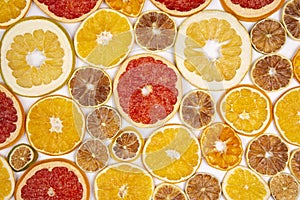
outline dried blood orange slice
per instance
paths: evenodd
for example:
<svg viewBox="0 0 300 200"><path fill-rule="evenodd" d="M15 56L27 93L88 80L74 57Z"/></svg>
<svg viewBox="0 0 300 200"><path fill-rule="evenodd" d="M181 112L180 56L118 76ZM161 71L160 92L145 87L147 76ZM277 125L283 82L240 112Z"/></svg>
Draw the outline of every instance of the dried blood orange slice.
<svg viewBox="0 0 300 200"><path fill-rule="evenodd" d="M70 23L82 21L84 19L92 13L97 10L102 2L102 0L66 0L62 1L44 0L33 0L41 10L54 19L61 22Z"/></svg>
<svg viewBox="0 0 300 200"><path fill-rule="evenodd" d="M155 10L145 12L141 15L140 15L135 24L134 29L135 36L137 44L141 47L147 50L152 51L158 51L165 50L173 46L175 39L177 31L176 24L174 20L167 14L160 11Z"/></svg>
<svg viewBox="0 0 300 200"><path fill-rule="evenodd" d="M84 200L89 199L90 195L90 188L89 183L87 177L84 172L79 169L74 163L66 159L58 158L48 159L40 161L31 166L20 178L17 183L15 193L14 192L15 199L23 200L38 199L63 199Z"/></svg>
<svg viewBox="0 0 300 200"><path fill-rule="evenodd" d="M145 0L125 0L127 1L121 0L105 0L106 4L111 8L120 12L130 17L137 17L141 12L144 6Z"/></svg>
<svg viewBox="0 0 300 200"><path fill-rule="evenodd" d="M300 83L300 48L298 48L298 49L295 53L292 59L293 68L294 76L299 83Z"/></svg>
<svg viewBox="0 0 300 200"><path fill-rule="evenodd" d="M293 77L293 69L291 61L287 58L281 55L277 54L269 54L267 55L259 58L253 65L251 71L251 78L254 84L258 87L267 92L271 92L280 90L286 88L290 83Z"/></svg>
<svg viewBox="0 0 300 200"><path fill-rule="evenodd" d="M0 199L7 200L11 199L12 194L13 195L15 187L15 180L13 172L6 160L5 158L0 155Z"/></svg>
<svg viewBox="0 0 300 200"><path fill-rule="evenodd" d="M284 5L282 13L282 21L289 36L293 39L299 41L300 39L300 23L299 25L300 19L299 20L300 15L299 11L300 7L300 1L298 0L290 0Z"/></svg>
<svg viewBox="0 0 300 200"><path fill-rule="evenodd" d="M167 183L162 183L158 185L157 185L154 191L152 200L188 200L187 196L186 195L182 190L181 188L176 185Z"/></svg>
<svg viewBox="0 0 300 200"><path fill-rule="evenodd" d="M69 80L68 84L69 92L72 98L78 103L82 106L92 107L99 106L106 103L109 99L111 95L112 91L112 81L109 75L104 71L98 68L92 67L82 67L76 69L73 74Z"/></svg>
<svg viewBox="0 0 300 200"><path fill-rule="evenodd" d="M289 168L291 172L296 178L300 183L300 150L299 148L294 150L293 150L290 156L289 163L288 162Z"/></svg>
<svg viewBox="0 0 300 200"><path fill-rule="evenodd" d="M115 77L114 86L114 95L116 104L119 111L124 118L131 123L139 127L155 127L163 124L171 118L176 112L180 104L181 92L181 78L175 66L169 61L159 56L152 54L141 54L130 57L126 60L119 69Z"/></svg>

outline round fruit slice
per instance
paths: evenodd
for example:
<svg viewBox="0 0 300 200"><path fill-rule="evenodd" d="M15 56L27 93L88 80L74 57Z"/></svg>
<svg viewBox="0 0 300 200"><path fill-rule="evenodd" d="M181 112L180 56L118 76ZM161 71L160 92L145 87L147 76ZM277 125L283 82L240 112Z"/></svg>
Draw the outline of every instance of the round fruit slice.
<svg viewBox="0 0 300 200"><path fill-rule="evenodd" d="M85 130L85 122L84 115L77 104L71 99L63 96L62 96L55 95L42 98L33 104L30 108L27 115L26 122L26 131L28 139L30 143L37 151L50 155L60 155L65 154L70 152L78 146L81 142L84 136Z"/></svg>
<svg viewBox="0 0 300 200"><path fill-rule="evenodd" d="M274 200L284 200L282 199L291 200L297 200L299 195L299 185L295 177L287 173L280 173L271 178L270 181L269 186L270 184L270 190Z"/></svg>
<svg viewBox="0 0 300 200"><path fill-rule="evenodd" d="M292 151L289 161L289 168L291 172L296 178L300 183L300 149L294 149L296 150Z"/></svg>
<svg viewBox="0 0 300 200"><path fill-rule="evenodd" d="M300 129L300 106L299 102L300 98L300 87L296 87L291 89L290 89L286 92L280 97L277 100L274 106L274 110L273 112L274 116L274 120L277 128L282 137L288 142L294 145L300 146L300 135L294 133L298 133Z"/></svg>
<svg viewBox="0 0 300 200"><path fill-rule="evenodd" d="M101 140L112 139L117 133L121 128L121 117L117 111L113 108L109 106L100 106L94 110L89 113L86 119L87 129L88 133L93 137L97 138Z"/></svg>
<svg viewBox="0 0 300 200"><path fill-rule="evenodd" d="M157 186L156 187L153 194L153 200L188 200L186 195L181 189L181 188L173 184L166 183L162 183Z"/></svg>
<svg viewBox="0 0 300 200"><path fill-rule="evenodd" d="M8 155L8 160L9 164L14 171L18 172L22 171L26 169L34 163L37 159L38 158L38 154L35 149L33 149L30 145L21 143L17 145L12 148Z"/></svg>
<svg viewBox="0 0 300 200"><path fill-rule="evenodd" d="M222 0L220 1L225 11L231 13L236 16L239 20L248 21L257 21L265 18L269 16L281 8L285 1L286 0L264 0L260 1L252 0L247 1L239 0Z"/></svg>
<svg viewBox="0 0 300 200"><path fill-rule="evenodd" d="M15 185L15 181L13 172L9 165L4 157L0 156L0 199L7 200L11 199L12 194L13 196Z"/></svg>
<svg viewBox="0 0 300 200"><path fill-rule="evenodd" d="M206 127L211 124L211 123L214 119L215 113L215 104L213 98L208 92L201 90L193 90L189 92L188 92L181 100L179 112L181 120L184 124L190 128L194 129L199 130Z"/></svg>
<svg viewBox="0 0 300 200"><path fill-rule="evenodd" d="M168 121L176 112L180 104L181 92L181 78L175 66L169 61L159 56L152 54L139 54L131 57L125 61L119 69L115 77L114 84L114 92L115 102L119 111L124 118L135 126L142 127L153 127L161 125Z"/></svg>
<svg viewBox="0 0 300 200"><path fill-rule="evenodd" d="M284 27L279 21L272 19L263 19L255 24L252 28L250 32L250 36L253 47L259 52L265 54L277 52L284 45L286 41L286 32Z"/></svg>
<svg viewBox="0 0 300 200"><path fill-rule="evenodd" d="M109 9L100 9L92 14L87 18L83 21L77 30L74 37L74 42L75 50L79 58L85 62L93 66L100 67L105 69L114 67L120 64L127 56L131 49L133 45L134 40L133 29L131 24L128 18L124 15L116 11Z"/></svg>
<svg viewBox="0 0 300 200"><path fill-rule="evenodd" d="M298 0L290 0L284 5L282 13L282 21L285 28L289 36L293 39L299 41L300 39L300 25L299 23L300 21L299 16L300 18L300 13L298 12L300 8L300 1Z"/></svg>
<svg viewBox="0 0 300 200"><path fill-rule="evenodd" d="M268 186L266 182L261 177L251 170L245 167L241 166L237 166L226 173L222 183L222 191L224 195L227 200L235 200L239 199L248 200L268 200L270 196L270 191Z"/></svg>
<svg viewBox="0 0 300 200"><path fill-rule="evenodd" d="M84 200L89 199L90 195L90 188L88 180L86 175L72 162L66 159L58 158L53 159L48 159L40 161L31 166L20 178L17 183L15 193L14 192L15 199L21 200L40 199L63 199Z"/></svg>
<svg viewBox="0 0 300 200"><path fill-rule="evenodd" d="M97 10L102 2L102 0L66 0L62 1L42 0L33 0L36 5L44 12L49 16L54 19L61 22L70 23L82 21L84 19L92 13Z"/></svg>
<svg viewBox="0 0 300 200"><path fill-rule="evenodd" d="M69 91L70 94L73 99L82 106L93 107L99 106L106 103L109 99L111 95L112 91L112 81L109 75L104 71L98 68L90 67L82 67L75 70L68 83Z"/></svg>
<svg viewBox="0 0 300 200"><path fill-rule="evenodd" d="M221 11L211 10L209 11L203 11L186 19L179 28L178 35L175 44L175 59L178 69L187 80L193 85L199 88L211 90L224 90L236 85L240 82L248 71L251 64L252 50L249 34L245 28L235 17L228 13Z"/></svg>
<svg viewBox="0 0 300 200"><path fill-rule="evenodd" d="M176 24L172 18L166 13L155 10L151 11L148 11L142 14L137 20L134 27L134 31L137 44L141 47L147 50L152 51L158 51L165 50L173 46L175 39L177 31Z"/></svg>
<svg viewBox="0 0 300 200"><path fill-rule="evenodd" d="M12 145L20 139L24 132L25 116L23 107L19 100L17 96L12 93L4 84L0 83L0 138L0 150Z"/></svg>
<svg viewBox="0 0 300 200"><path fill-rule="evenodd" d="M154 131L151 135L146 141L143 149L142 160L145 167L153 176L161 180L171 183L175 183L184 181L191 177L196 171L199 167L201 162L201 154L199 141L191 131L191 130L182 125L166 125Z"/></svg>
<svg viewBox="0 0 300 200"><path fill-rule="evenodd" d="M243 153L242 141L233 129L227 125L222 123L216 123L209 126L202 132L200 140L201 148L204 157L207 163L211 166L217 169L223 170L227 170L231 169L236 166L240 163L242 159Z"/></svg>
<svg viewBox="0 0 300 200"><path fill-rule="evenodd" d="M287 58L281 55L275 54L269 54L265 56L258 59L253 65L251 71L251 78L255 85L267 92L271 92L280 90L287 87L290 83L293 77L293 70L291 61Z"/></svg>
<svg viewBox="0 0 300 200"><path fill-rule="evenodd" d="M220 102L219 108L220 114L224 121L232 127L236 131L241 134L248 136L254 136L263 133L264 131L269 125L271 121L271 115L272 105L271 101L267 95L262 91L257 88L250 85L240 85L227 91L223 97Z"/></svg>
<svg viewBox="0 0 300 200"><path fill-rule="evenodd" d="M83 170L87 172L95 172L102 169L108 164L109 158L109 154L107 146L104 144L98 139L89 139L80 145L76 153L75 158L76 164Z"/></svg>
<svg viewBox="0 0 300 200"><path fill-rule="evenodd" d="M137 17L141 12L144 6L145 0L130 0L126 1L120 0L105 0L106 4L111 8L120 12L130 17Z"/></svg>
<svg viewBox="0 0 300 200"><path fill-rule="evenodd" d="M121 130L120 130L113 140L110 146L110 151L113 158L118 161L133 161L138 158L143 147L144 143L144 142L143 138L139 132L139 131L132 127L127 127Z"/></svg>
<svg viewBox="0 0 300 200"><path fill-rule="evenodd" d="M152 177L143 169L139 167L132 164L122 163L111 165L99 172L94 181L94 186L95 196L97 200L118 199L134 199L145 200L150 200L153 192L154 187L154 183Z"/></svg>
<svg viewBox="0 0 300 200"><path fill-rule="evenodd" d="M255 171L262 175L267 175L272 176L284 170L287 165L289 157L289 150L287 145L283 142L281 138L275 135L268 134L264 134L255 138L249 142L246 153L246 160L249 167Z"/></svg>
<svg viewBox="0 0 300 200"><path fill-rule="evenodd" d="M294 55L292 59L293 68L294 76L299 83L300 83L300 48L298 48L298 49Z"/></svg>

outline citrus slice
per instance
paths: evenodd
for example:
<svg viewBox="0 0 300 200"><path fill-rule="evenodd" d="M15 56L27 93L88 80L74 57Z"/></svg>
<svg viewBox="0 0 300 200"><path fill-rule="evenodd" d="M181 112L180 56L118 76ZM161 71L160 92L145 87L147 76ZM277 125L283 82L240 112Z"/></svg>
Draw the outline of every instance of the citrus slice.
<svg viewBox="0 0 300 200"><path fill-rule="evenodd" d="M68 85L70 94L73 99L82 106L93 107L99 106L105 104L109 99L111 95L112 91L112 81L109 75L104 71L98 68L90 67L82 67L76 69L69 80Z"/></svg>
<svg viewBox="0 0 300 200"><path fill-rule="evenodd" d="M119 0L105 0L106 4L111 8L120 12L127 16L132 17L137 17L141 12L144 6L145 0L125 0L127 1Z"/></svg>
<svg viewBox="0 0 300 200"><path fill-rule="evenodd" d="M110 145L110 151L113 158L118 161L132 161L136 160L139 156L140 154L144 144L144 140L138 130L137 130L133 127L126 127L118 132L118 133L114 138Z"/></svg>
<svg viewBox="0 0 300 200"><path fill-rule="evenodd" d="M299 183L300 181L300 149L296 149L292 151L289 161L289 168L291 172L296 178L298 181Z"/></svg>
<svg viewBox="0 0 300 200"><path fill-rule="evenodd" d="M85 62L93 66L100 67L105 69L114 67L120 64L127 56L131 49L133 45L134 40L133 29L131 24L128 18L124 15L116 11L109 9L100 9L87 17L81 24L77 30L74 37L74 42L75 50L79 58Z"/></svg>
<svg viewBox="0 0 300 200"><path fill-rule="evenodd" d="M82 21L84 19L99 8L101 3L102 3L102 0L66 0L62 1L42 0L33 0L36 5L44 12L49 16L54 19L61 22L70 23Z"/></svg>
<svg viewBox="0 0 300 200"><path fill-rule="evenodd" d="M251 63L252 49L249 35L245 28L235 17L228 13L221 11L211 10L209 11L203 11L188 18L183 22L179 28L178 35L175 44L175 59L178 69L187 80L193 85L199 88L211 90L222 90L230 88L238 84L243 78L248 71Z"/></svg>
<svg viewBox="0 0 300 200"><path fill-rule="evenodd" d="M121 117L118 112L118 111L113 108L109 106L104 106L104 105L95 109L88 114L86 120L86 124L88 133L93 137L97 138L101 140L112 139L117 133L121 128Z"/></svg>
<svg viewBox="0 0 300 200"><path fill-rule="evenodd" d="M287 173L282 173L284 172L280 173L271 178L269 184L271 193L274 199L275 200L284 200L282 199L291 200L297 200L299 195L299 185L295 177Z"/></svg>
<svg viewBox="0 0 300 200"><path fill-rule="evenodd" d="M252 28L250 32L250 36L253 47L259 52L264 54L273 53L279 51L286 41L286 32L284 27L279 21L272 19L263 19L255 24Z"/></svg>
<svg viewBox="0 0 300 200"><path fill-rule="evenodd" d="M252 0L247 1L241 0L220 0L222 6L223 6L224 10L236 16L239 20L248 21L257 21L265 18L271 15L281 8L285 1L286 0L264 0L260 1Z"/></svg>
<svg viewBox="0 0 300 200"><path fill-rule="evenodd" d="M163 12L155 10L145 12L141 15L140 15L135 24L134 29L135 36L137 44L141 47L147 50L152 51L159 51L168 49L174 45L177 30L175 21L167 14Z"/></svg>
<svg viewBox="0 0 300 200"><path fill-rule="evenodd" d="M222 191L224 195L227 200L238 200L236 199L245 200L268 200L270 196L270 191L268 186L264 179L257 174L251 170L245 167L241 166L238 166L228 171L225 176L222 183Z"/></svg>
<svg viewBox="0 0 300 200"><path fill-rule="evenodd" d="M169 61L159 56L152 54L140 54L131 57L126 60L119 69L114 80L114 96L116 105L121 115L129 122L138 127L153 127L161 125L168 121L176 112L180 104L181 92L181 78L175 66Z"/></svg>
<svg viewBox="0 0 300 200"><path fill-rule="evenodd" d="M118 199L134 199L145 200L150 200L153 192L154 183L152 177L143 169L135 165L127 163L120 163L118 164L110 165L100 172L97 175L94 182L94 186L95 196L97 200Z"/></svg>
<svg viewBox="0 0 300 200"><path fill-rule="evenodd" d="M277 54L269 54L267 55L262 57L257 60L253 65L251 71L251 78L254 84L261 89L267 92L271 92L280 90L286 88L290 83L293 77L293 69L291 61L287 58L281 55Z"/></svg>
<svg viewBox="0 0 300 200"><path fill-rule="evenodd" d="M215 104L213 98L208 92L201 90L192 90L186 94L185 95L181 100L179 112L181 121L187 126L190 128L194 129L199 130L206 127L211 124L214 119L215 113Z"/></svg>
<svg viewBox="0 0 300 200"><path fill-rule="evenodd" d="M55 95L42 98L35 102L30 108L27 115L26 122L26 129L27 137L30 143L37 151L50 155L60 155L65 154L70 152L78 146L81 142L84 136L85 130L85 122L84 115L77 104L71 99L64 96Z"/></svg>
<svg viewBox="0 0 300 200"><path fill-rule="evenodd" d="M53 20L42 17L29 17L21 20L8 28L3 35L1 46L1 64L2 76L7 85L16 93L23 96L36 97L44 95L54 91L63 86L69 77L75 64L75 56L70 36L62 26Z"/></svg>
<svg viewBox="0 0 300 200"><path fill-rule="evenodd" d="M0 150L10 146L12 145L20 139L24 133L25 115L23 107L17 96L8 89L4 84L0 83L0 120Z"/></svg>
<svg viewBox="0 0 300 200"><path fill-rule="evenodd" d="M236 131L241 134L248 136L254 136L263 133L264 131L269 125L271 121L271 115L272 105L271 101L265 92L253 86L249 85L240 85L227 91L223 97L220 102L219 108L220 114L224 121L232 127Z"/></svg>
<svg viewBox="0 0 300 200"><path fill-rule="evenodd" d="M109 154L107 146L104 144L98 139L89 139L80 145L76 153L75 158L76 164L83 170L87 172L95 172L102 169L108 164L109 158Z"/></svg>
<svg viewBox="0 0 300 200"><path fill-rule="evenodd" d="M214 176L207 173L197 173L188 180L186 184L185 189L186 193L190 200L219 200L221 196L221 186L219 180Z"/></svg>
<svg viewBox="0 0 300 200"><path fill-rule="evenodd" d="M186 195L182 190L181 188L173 184L166 183L162 183L158 185L157 185L154 191L152 200L188 200Z"/></svg>
<svg viewBox="0 0 300 200"><path fill-rule="evenodd" d="M196 13L199 12L207 7L211 2L211 0L183 0L179 2L175 0L151 0L152 3L157 7L163 11L171 15L182 17L188 16Z"/></svg>
<svg viewBox="0 0 300 200"><path fill-rule="evenodd" d="M287 145L283 142L281 138L275 135L269 134L265 134L257 137L250 141L247 148L246 155L246 160L249 167L258 173L262 175L266 175L271 176L275 175L278 173L283 171L287 165L289 157L289 150Z"/></svg>
<svg viewBox="0 0 300 200"><path fill-rule="evenodd" d="M167 125L160 128L154 131L146 141L143 149L142 160L145 167L153 176L161 180L171 183L175 183L184 181L191 177L196 171L200 165L201 161L201 154L199 141L197 139L190 129L182 125L177 125Z"/></svg>
<svg viewBox="0 0 300 200"><path fill-rule="evenodd" d="M66 159L58 158L48 159L37 162L28 169L20 178L17 183L15 193L14 192L15 199L21 200L38 199L69 199L84 200L89 199L90 195L90 186L86 174L82 171L72 162Z"/></svg>
<svg viewBox="0 0 300 200"><path fill-rule="evenodd" d="M0 156L0 199L7 200L9 200L13 194L15 186L15 181L13 172L9 165L4 157Z"/></svg>
<svg viewBox="0 0 300 200"><path fill-rule="evenodd" d="M227 170L231 169L239 164L242 160L243 152L242 142L240 138L237 134L232 128L225 124L221 123L216 123L211 125L204 129L204 130L201 134L200 141L202 153L207 163L211 166L217 169L223 170Z"/></svg>
<svg viewBox="0 0 300 200"><path fill-rule="evenodd" d="M284 5L282 13L282 21L285 28L289 36L293 39L299 41L300 39L300 25L299 23L300 21L299 16L300 18L300 14L298 11L300 8L299 0L290 0Z"/></svg>
<svg viewBox="0 0 300 200"><path fill-rule="evenodd" d="M300 146L300 135L298 134L294 134L297 133L300 129L300 103L299 105L300 97L300 87L297 87L290 89L278 98L274 106L274 110L273 111L275 124L279 132L284 139L288 142L294 145L299 146Z"/></svg>
<svg viewBox="0 0 300 200"><path fill-rule="evenodd" d="M293 68L294 76L299 83L300 83L300 48L298 48L298 49L295 53L292 59Z"/></svg>
<svg viewBox="0 0 300 200"><path fill-rule="evenodd" d="M8 162L11 167L14 171L19 172L25 170L30 166L37 160L38 156L38 154L35 149L33 149L30 145L23 143L15 146L11 149L8 155Z"/></svg>

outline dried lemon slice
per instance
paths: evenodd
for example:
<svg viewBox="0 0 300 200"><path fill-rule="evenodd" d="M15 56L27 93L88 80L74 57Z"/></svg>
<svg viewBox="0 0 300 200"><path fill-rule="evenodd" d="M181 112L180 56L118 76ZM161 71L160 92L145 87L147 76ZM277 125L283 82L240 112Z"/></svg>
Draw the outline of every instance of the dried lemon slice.
<svg viewBox="0 0 300 200"><path fill-rule="evenodd" d="M157 186L156 187L153 194L153 200L188 200L187 196L186 195L182 190L181 188L176 185L167 183L162 183Z"/></svg>
<svg viewBox="0 0 300 200"><path fill-rule="evenodd" d="M296 150L292 151L289 161L289 168L291 172L296 178L300 183L300 149L294 149Z"/></svg>

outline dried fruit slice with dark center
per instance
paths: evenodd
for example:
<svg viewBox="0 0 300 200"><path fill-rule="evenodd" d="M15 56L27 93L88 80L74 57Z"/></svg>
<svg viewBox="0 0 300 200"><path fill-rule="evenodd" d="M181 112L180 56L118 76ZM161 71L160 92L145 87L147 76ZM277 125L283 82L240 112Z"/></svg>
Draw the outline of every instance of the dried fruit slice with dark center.
<svg viewBox="0 0 300 200"><path fill-rule="evenodd" d="M300 83L300 48L298 48L294 55L292 59L293 68L294 76L299 83Z"/></svg>
<svg viewBox="0 0 300 200"><path fill-rule="evenodd" d="M251 71L251 78L255 85L267 92L271 92L280 90L286 88L290 83L293 77L293 70L291 61L287 58L281 55L277 54L269 54L265 56L258 59L253 65Z"/></svg>
<svg viewBox="0 0 300 200"><path fill-rule="evenodd" d="M299 183L300 181L300 148L293 150L290 156L289 163L288 162L289 168L291 172L296 178L298 181Z"/></svg>
<svg viewBox="0 0 300 200"><path fill-rule="evenodd" d="M114 10L116 10L130 17L137 17L141 12L144 6L145 0L105 0L106 4L111 8Z"/></svg>
<svg viewBox="0 0 300 200"><path fill-rule="evenodd" d="M15 187L15 179L14 174L11 168L5 158L0 155L0 199L5 200L10 200L12 195L13 195Z"/></svg>
<svg viewBox="0 0 300 200"><path fill-rule="evenodd" d="M290 0L284 5L282 13L282 21L289 36L293 39L299 41L300 39L300 15L299 11L300 7L300 0Z"/></svg>
<svg viewBox="0 0 300 200"><path fill-rule="evenodd" d="M188 200L187 196L186 195L182 190L181 188L176 185L167 183L162 183L158 185L157 185L154 191L153 196L153 200Z"/></svg>

